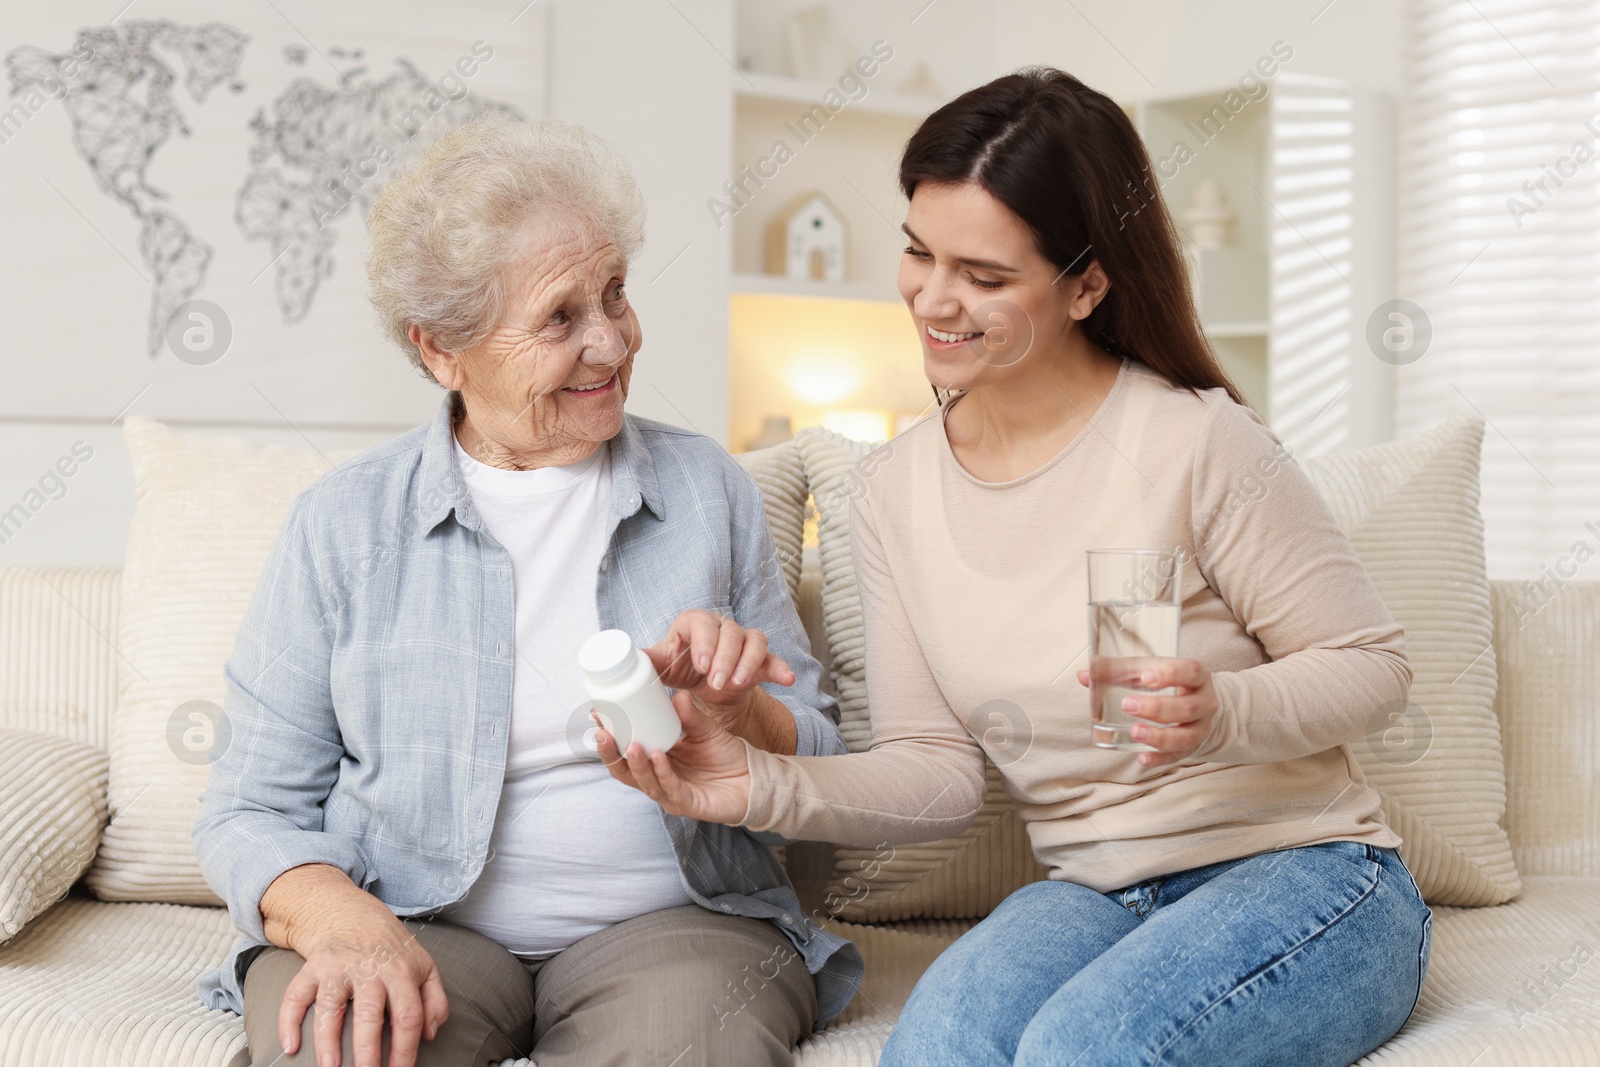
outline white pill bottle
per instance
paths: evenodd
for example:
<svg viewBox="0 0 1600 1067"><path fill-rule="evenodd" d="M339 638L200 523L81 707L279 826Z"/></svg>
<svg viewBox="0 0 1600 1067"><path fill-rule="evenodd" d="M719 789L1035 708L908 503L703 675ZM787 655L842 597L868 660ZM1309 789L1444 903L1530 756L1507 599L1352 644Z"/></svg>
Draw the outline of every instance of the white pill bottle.
<svg viewBox="0 0 1600 1067"><path fill-rule="evenodd" d="M610 628L586 640L578 652L579 665L584 673L584 688L603 725L615 740L619 752L626 752L631 742L637 741L645 751L669 751L682 735L682 728L676 712L648 657L636 647L626 632Z"/></svg>

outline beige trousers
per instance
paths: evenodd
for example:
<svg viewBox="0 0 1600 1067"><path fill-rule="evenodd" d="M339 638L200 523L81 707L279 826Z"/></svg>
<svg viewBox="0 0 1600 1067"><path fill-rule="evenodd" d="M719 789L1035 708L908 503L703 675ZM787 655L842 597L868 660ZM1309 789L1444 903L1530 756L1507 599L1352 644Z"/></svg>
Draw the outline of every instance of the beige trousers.
<svg viewBox="0 0 1600 1067"><path fill-rule="evenodd" d="M441 919L405 921L440 970L450 1007L449 1018L434 1040L421 1042L417 1067L467 1067L526 1057L541 1067L600 1067L631 1065L654 1067L789 1067L794 1044L811 1030L817 1015L815 985L796 949L772 924L688 905L643 915L592 934L548 960L526 965L490 939ZM277 1038L277 1015L285 990L304 960L291 950L270 947L254 960L245 977L244 1019L254 1067L315 1065L312 1012L306 1013L299 1052L285 1057ZM348 1024L343 1033L342 1067L355 1067Z"/></svg>

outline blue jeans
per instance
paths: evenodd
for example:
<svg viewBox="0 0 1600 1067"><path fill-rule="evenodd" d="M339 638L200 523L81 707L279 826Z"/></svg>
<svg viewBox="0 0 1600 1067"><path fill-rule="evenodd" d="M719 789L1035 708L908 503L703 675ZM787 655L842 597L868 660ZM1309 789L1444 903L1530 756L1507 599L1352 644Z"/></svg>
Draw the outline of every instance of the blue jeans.
<svg viewBox="0 0 1600 1067"><path fill-rule="evenodd" d="M1342 841L1271 852L1176 873L1105 894L1065 881L1043 881L1021 888L941 955L917 984L880 1059L880 1067L1097 1065L1349 1065L1396 1033L1416 1005L1429 960L1432 915L1395 850Z"/></svg>

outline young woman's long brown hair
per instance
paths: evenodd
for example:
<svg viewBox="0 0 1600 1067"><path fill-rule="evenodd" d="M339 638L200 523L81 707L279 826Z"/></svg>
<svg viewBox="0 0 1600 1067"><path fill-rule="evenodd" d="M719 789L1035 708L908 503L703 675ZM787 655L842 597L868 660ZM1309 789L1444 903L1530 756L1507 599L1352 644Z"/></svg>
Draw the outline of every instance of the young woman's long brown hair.
<svg viewBox="0 0 1600 1067"><path fill-rule="evenodd" d="M1027 68L967 92L930 114L907 143L899 170L900 187L909 200L919 183L977 183L1027 224L1041 253L1067 277L1077 277L1095 260L1110 279L1110 290L1082 324L1088 338L1111 354L1135 357L1176 384L1195 389L1222 386L1237 403L1246 403L1205 339L1194 304L1176 227L1155 183L1148 155L1133 125L1117 102L1057 68Z"/></svg>

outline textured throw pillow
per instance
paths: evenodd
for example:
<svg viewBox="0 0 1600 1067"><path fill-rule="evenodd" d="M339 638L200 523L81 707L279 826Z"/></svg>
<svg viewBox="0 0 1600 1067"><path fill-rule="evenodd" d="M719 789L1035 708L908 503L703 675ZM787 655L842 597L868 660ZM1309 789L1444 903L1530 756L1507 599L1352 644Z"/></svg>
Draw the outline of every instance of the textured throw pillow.
<svg viewBox="0 0 1600 1067"><path fill-rule="evenodd" d="M1024 827L994 765L986 760L987 787L984 805L965 833L946 840L894 847L891 859L872 848L835 847L833 876L825 897L841 919L857 923L916 918L969 918L985 916L1015 889L1046 876L1035 860ZM841 707L841 732L850 751L865 751L870 745L870 722L867 709L864 623L849 543L850 476L871 447L819 427L800 431L797 441L817 511L819 549L823 576L822 611L831 657L832 676Z"/></svg>
<svg viewBox="0 0 1600 1067"><path fill-rule="evenodd" d="M780 569L793 598L797 596L801 578L803 537L808 491L806 475L797 443L792 440L779 445L738 455L733 458L752 476L762 495L766 520L775 544Z"/></svg>
<svg viewBox="0 0 1600 1067"><path fill-rule="evenodd" d="M1375 709L1368 736L1350 746L1368 781L1382 795L1384 820L1403 838L1402 853L1429 904L1473 906L1503 903L1521 890L1503 820L1506 808L1505 766L1496 712L1497 669L1479 494L1483 420L1477 415L1457 415L1418 438L1318 456L1301 464L1352 543L1387 607L1404 629L1413 682L1405 705Z"/></svg>
<svg viewBox="0 0 1600 1067"><path fill-rule="evenodd" d="M311 448L254 445L237 439L176 432L153 420L131 415L123 424L136 482L136 506L126 548L117 643L121 658L120 692L110 739L110 819L89 877L89 886L104 900L220 904L200 873L190 834L212 763L224 750L230 735L221 708L226 688L222 671L272 543L294 497L328 469L356 452L322 454Z"/></svg>
<svg viewBox="0 0 1600 1067"><path fill-rule="evenodd" d="M1600 580L1561 581L1559 561L1554 582L1490 582L1495 611L1495 642L1498 668L1497 705L1506 757L1508 797L1505 827L1523 877L1559 876L1600 877L1600 687ZM1587 531L1579 536L1587 547L1593 543Z"/></svg>
<svg viewBox="0 0 1600 1067"><path fill-rule="evenodd" d="M1518 893L1519 881L1501 821L1505 810L1505 772L1494 708L1496 673L1478 494L1482 420L1459 415L1419 438L1317 457L1302 464L1352 542L1387 606L1406 630L1408 656L1415 673L1409 701L1403 707L1375 709L1369 735L1350 746L1369 782L1383 797L1385 819L1405 840L1402 851L1429 903L1465 906L1499 903ZM995 768L989 764L985 806L967 833L947 840L896 848L887 863L876 850L837 847L830 899L845 901L839 917L853 922L982 917L1016 888L1044 877ZM860 603L848 549L849 474L870 449L821 430L807 430L798 439L818 512L824 580L824 617L843 714L842 732L851 751L865 750L871 741L865 700L865 654Z"/></svg>
<svg viewBox="0 0 1600 1067"><path fill-rule="evenodd" d="M107 753L90 745L43 733L0 728L0 944L19 933L25 924L61 897L91 863L106 819Z"/></svg>

